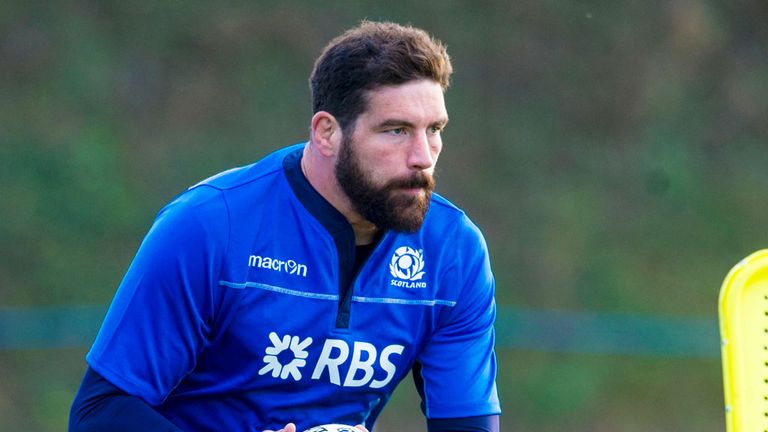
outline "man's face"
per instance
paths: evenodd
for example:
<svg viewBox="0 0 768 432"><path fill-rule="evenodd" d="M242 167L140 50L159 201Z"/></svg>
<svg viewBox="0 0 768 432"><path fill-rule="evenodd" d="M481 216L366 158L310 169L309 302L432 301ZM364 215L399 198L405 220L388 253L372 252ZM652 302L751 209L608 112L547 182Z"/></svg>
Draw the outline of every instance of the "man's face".
<svg viewBox="0 0 768 432"><path fill-rule="evenodd" d="M435 165L442 147L441 132L448 120L441 86L432 80L418 80L395 86L382 87L368 92L368 109L357 118L351 132L344 134L336 166L336 177L341 187L358 213L379 228L410 232L418 230L424 219L435 183L433 177Z"/></svg>

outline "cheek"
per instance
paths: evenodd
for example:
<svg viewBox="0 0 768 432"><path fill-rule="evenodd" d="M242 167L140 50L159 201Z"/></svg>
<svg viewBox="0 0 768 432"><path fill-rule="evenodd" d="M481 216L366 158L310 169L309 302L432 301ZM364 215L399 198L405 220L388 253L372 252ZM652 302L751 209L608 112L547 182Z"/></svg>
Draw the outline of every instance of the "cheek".
<svg viewBox="0 0 768 432"><path fill-rule="evenodd" d="M366 159L361 161L362 168L372 182L379 186L387 182L399 172L395 167L399 164L398 163L392 152L380 152L376 153L371 153L366 155Z"/></svg>
<svg viewBox="0 0 768 432"><path fill-rule="evenodd" d="M440 154L442 150L442 143L439 137L436 140L436 142L432 144L430 149L432 154L433 161L436 163Z"/></svg>

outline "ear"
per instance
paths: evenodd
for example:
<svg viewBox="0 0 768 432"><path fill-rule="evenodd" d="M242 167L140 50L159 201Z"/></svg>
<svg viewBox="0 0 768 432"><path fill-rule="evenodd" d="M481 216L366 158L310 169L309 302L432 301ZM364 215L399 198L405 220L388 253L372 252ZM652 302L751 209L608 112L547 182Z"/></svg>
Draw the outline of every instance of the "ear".
<svg viewBox="0 0 768 432"><path fill-rule="evenodd" d="M331 157L336 154L341 142L342 133L341 128L334 116L327 112L323 111L319 111L313 115L311 122L311 137L312 143L323 156Z"/></svg>

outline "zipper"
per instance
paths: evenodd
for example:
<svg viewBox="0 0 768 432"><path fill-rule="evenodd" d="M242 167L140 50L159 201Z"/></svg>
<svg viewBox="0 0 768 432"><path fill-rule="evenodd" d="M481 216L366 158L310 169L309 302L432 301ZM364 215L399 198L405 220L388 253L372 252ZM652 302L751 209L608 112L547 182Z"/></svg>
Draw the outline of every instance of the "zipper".
<svg viewBox="0 0 768 432"><path fill-rule="evenodd" d="M335 326L336 329L345 329L349 328L352 288L356 274L354 267L356 250L354 235L350 236L339 236L334 238L337 248L339 268L338 270L339 278L339 300Z"/></svg>
<svg viewBox="0 0 768 432"><path fill-rule="evenodd" d="M381 232L377 234L369 248L364 250L365 255L365 261L356 266L356 256L358 252L358 248L354 243L349 247L345 248L345 256L341 256L341 248L339 248L340 255L339 260L339 301L335 326L336 329L349 329L351 304L355 283L359 274L365 266L383 238L383 234ZM341 264L346 262L347 266Z"/></svg>

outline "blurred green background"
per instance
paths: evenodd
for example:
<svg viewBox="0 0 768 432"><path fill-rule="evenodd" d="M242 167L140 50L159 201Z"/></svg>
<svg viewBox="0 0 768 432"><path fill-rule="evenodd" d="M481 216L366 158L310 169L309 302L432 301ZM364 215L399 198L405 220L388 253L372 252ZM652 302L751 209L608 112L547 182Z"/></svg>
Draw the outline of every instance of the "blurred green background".
<svg viewBox="0 0 768 432"><path fill-rule="evenodd" d="M365 18L409 23L426 29L447 43L456 71L446 99L451 119L438 169L438 191L463 207L486 233L497 278L499 306L499 381L505 431L723 431L724 421L716 306L719 287L729 268L754 250L768 247L768 2L762 0L570 1L253 1L249 2L149 1L9 1L0 9L0 431L65 431L69 406L85 367L84 358L105 308L157 210L185 187L226 168L249 163L277 148L306 139L311 114L307 79L315 58L328 40ZM406 380L381 418L379 432L424 430L413 386Z"/></svg>

